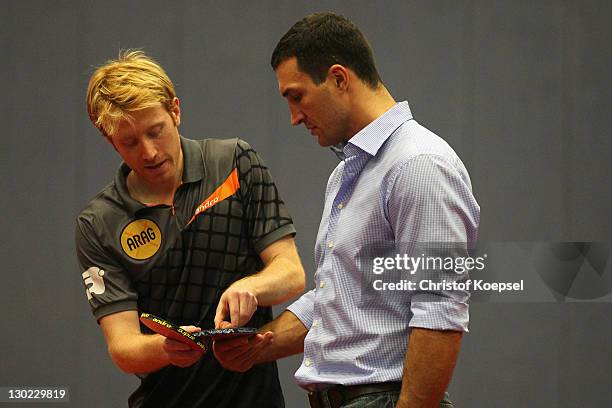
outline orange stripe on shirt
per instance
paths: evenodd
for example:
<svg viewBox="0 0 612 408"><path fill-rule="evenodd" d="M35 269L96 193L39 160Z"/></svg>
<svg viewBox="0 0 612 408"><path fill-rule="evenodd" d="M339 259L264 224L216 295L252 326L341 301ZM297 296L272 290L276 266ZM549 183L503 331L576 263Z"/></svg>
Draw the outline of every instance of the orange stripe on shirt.
<svg viewBox="0 0 612 408"><path fill-rule="evenodd" d="M187 224L187 226L192 223L199 214L207 210L232 195L238 190L240 186L237 173L237 169L234 169L225 181L207 198L197 207L192 217Z"/></svg>

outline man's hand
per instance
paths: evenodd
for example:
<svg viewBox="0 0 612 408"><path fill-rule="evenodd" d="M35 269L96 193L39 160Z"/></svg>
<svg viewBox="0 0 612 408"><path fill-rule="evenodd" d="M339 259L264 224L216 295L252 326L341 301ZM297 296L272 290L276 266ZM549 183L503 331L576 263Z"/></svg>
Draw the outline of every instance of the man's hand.
<svg viewBox="0 0 612 408"><path fill-rule="evenodd" d="M304 339L308 331L298 318L291 311L284 311L281 315L271 322L263 326L258 334L250 339L240 338L213 341L213 351L220 364L225 368L232 371L243 372L249 370L254 365L275 360L287 356L303 352ZM229 327L230 323L224 322L220 328Z"/></svg>
<svg viewBox="0 0 612 408"><path fill-rule="evenodd" d="M138 312L134 310L129 310L108 315L100 319L100 326L104 334L111 357L117 366L126 373L148 373L156 371L171 364L182 367L186 367L195 363L204 353L191 349L182 343L170 340L159 334L141 334ZM194 326L181 326L189 332L196 332L201 330Z"/></svg>
<svg viewBox="0 0 612 408"><path fill-rule="evenodd" d="M215 356L221 365L229 371L244 372L250 369L254 365L261 353L265 351L274 341L274 333L268 330L267 332L258 334L248 339L244 337L224 340L215 340L213 343L213 349Z"/></svg>
<svg viewBox="0 0 612 408"><path fill-rule="evenodd" d="M305 276L293 238L289 236L285 236L269 245L258 254L265 267L256 274L245 277L231 284L221 296L214 318L215 328L221 328L221 322L229 322L232 327L240 327L246 325L259 306L272 306L286 301L297 295L304 289L305 281Z"/></svg>
<svg viewBox="0 0 612 408"><path fill-rule="evenodd" d="M199 351L194 350L186 344L178 341L167 338L165 338L162 347L167 356L170 364L180 367L187 367L192 365L198 361L202 357L204 353ZM185 330L191 333L199 332L201 329L194 326L180 326Z"/></svg>
<svg viewBox="0 0 612 408"><path fill-rule="evenodd" d="M238 327L244 326L251 318L257 308L258 304L257 298L253 292L247 289L243 289L238 284L232 284L222 295L216 310L216 314L214 320L215 328ZM226 320L229 315L230 321Z"/></svg>

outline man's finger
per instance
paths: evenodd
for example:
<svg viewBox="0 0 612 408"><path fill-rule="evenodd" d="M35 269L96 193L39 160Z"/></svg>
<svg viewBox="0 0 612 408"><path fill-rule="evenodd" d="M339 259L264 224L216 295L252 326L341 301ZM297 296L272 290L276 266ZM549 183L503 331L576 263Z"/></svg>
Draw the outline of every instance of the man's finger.
<svg viewBox="0 0 612 408"><path fill-rule="evenodd" d="M165 338L163 346L165 350L166 349L167 352L182 352L191 350L190 346L184 343L169 338Z"/></svg>
<svg viewBox="0 0 612 408"><path fill-rule="evenodd" d="M243 293L240 299L240 317L239 326L243 326L249 321L251 317L254 312L252 298L249 293Z"/></svg>
<svg viewBox="0 0 612 408"><path fill-rule="evenodd" d="M228 361L228 364L239 369L239 371L245 371L251 368L258 354L258 350L254 350L250 349L239 355L234 356L231 360Z"/></svg>
<svg viewBox="0 0 612 408"><path fill-rule="evenodd" d="M202 355L203 354L197 351L192 350L188 351L174 352L169 352L168 356L172 365L183 367L187 367L194 364L196 362L201 358Z"/></svg>
<svg viewBox="0 0 612 408"><path fill-rule="evenodd" d="M213 350L215 350L225 354L228 353L233 352L236 350L240 350L244 348L248 348L249 344L248 339L241 337L243 338L238 338L222 340L213 340Z"/></svg>
<svg viewBox="0 0 612 408"><path fill-rule="evenodd" d="M230 322L224 320L220 322L216 328L221 329L227 328L231 328L232 326Z"/></svg>
<svg viewBox="0 0 612 408"><path fill-rule="evenodd" d="M220 322L224 320L226 316L226 309L225 307L226 303L225 298L223 295L217 307L215 316L214 321L215 327L218 328Z"/></svg>
<svg viewBox="0 0 612 408"><path fill-rule="evenodd" d="M269 331L262 334L258 334L248 340L251 347L257 350L258 350L265 347L274 341L274 333Z"/></svg>
<svg viewBox="0 0 612 408"><path fill-rule="evenodd" d="M274 332L270 331L265 331L267 332L260 333L259 332L257 336L261 336L262 338L262 340L268 340L271 342L273 342L275 337Z"/></svg>
<svg viewBox="0 0 612 408"><path fill-rule="evenodd" d="M218 359L226 368L238 371L243 372L251 368L260 352L267 347L273 342L273 336L272 332L268 332L264 335L260 334L248 340L248 347L237 347L227 352L222 352L214 347L218 346L214 344L213 348Z"/></svg>
<svg viewBox="0 0 612 408"><path fill-rule="evenodd" d="M213 350L214 350L229 356L230 353L239 355L245 350L257 347L262 343L272 342L274 337L273 332L267 332L262 334L258 334L248 339L244 337L222 340L215 340L213 343Z"/></svg>
<svg viewBox="0 0 612 408"><path fill-rule="evenodd" d="M229 303L230 321L233 327L239 327L240 319L240 301L237 295L234 293L229 296L228 303Z"/></svg>
<svg viewBox="0 0 612 408"><path fill-rule="evenodd" d="M190 333L194 333L202 331L201 330L201 328L196 326L190 325L186 325L188 326L179 326L184 330L185 330Z"/></svg>

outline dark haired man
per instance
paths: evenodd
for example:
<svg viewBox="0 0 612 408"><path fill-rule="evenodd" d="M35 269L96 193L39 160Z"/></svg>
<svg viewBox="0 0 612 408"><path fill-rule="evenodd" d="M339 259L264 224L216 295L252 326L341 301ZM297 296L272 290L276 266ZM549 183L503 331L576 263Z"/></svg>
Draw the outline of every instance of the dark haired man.
<svg viewBox="0 0 612 408"><path fill-rule="evenodd" d="M374 303L363 302L360 284L363 280L359 262L360 250L379 242L408 243L472 243L476 240L480 209L471 191L471 183L464 165L447 143L415 121L406 102L397 103L380 80L368 42L356 26L346 18L330 13L316 13L297 22L280 41L273 53L271 62L277 78L280 92L287 100L293 125L304 124L320 145L333 147L341 160L328 181L324 209L315 250L316 265L315 288L304 295L274 321L264 327L266 331L250 341L232 341L215 343L216 358L228 369L246 371L255 364L304 351L304 359L295 376L299 385L307 390L312 407L452 407L446 391L458 354L462 333L467 331L468 315L467 292L409 292L401 303L383 295Z"/></svg>

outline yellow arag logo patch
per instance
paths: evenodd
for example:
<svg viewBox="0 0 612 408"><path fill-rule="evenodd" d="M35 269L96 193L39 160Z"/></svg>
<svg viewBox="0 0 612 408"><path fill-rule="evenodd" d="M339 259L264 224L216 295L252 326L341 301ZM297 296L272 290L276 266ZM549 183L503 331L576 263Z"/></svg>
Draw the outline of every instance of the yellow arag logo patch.
<svg viewBox="0 0 612 408"><path fill-rule="evenodd" d="M158 226L152 221L148 219L139 219L131 222L125 227L121 234L121 245L125 253L133 259L142 260L152 257L160 248L162 240L162 235Z"/></svg>

